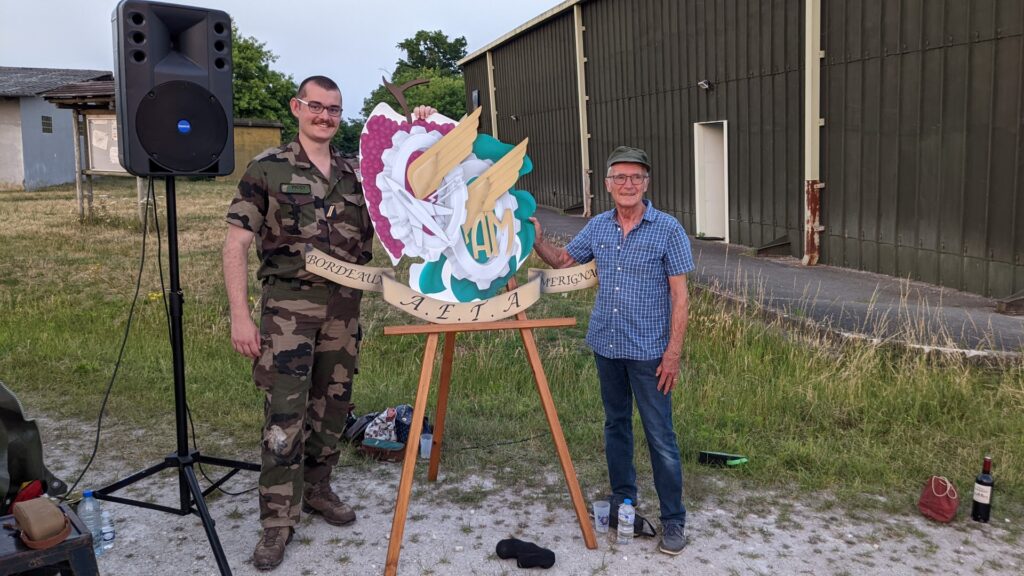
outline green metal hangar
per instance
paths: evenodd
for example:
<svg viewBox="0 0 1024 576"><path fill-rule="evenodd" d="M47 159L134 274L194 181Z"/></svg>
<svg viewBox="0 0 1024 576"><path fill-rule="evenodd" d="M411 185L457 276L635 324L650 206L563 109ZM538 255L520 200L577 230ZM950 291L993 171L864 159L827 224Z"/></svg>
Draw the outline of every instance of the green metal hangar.
<svg viewBox="0 0 1024 576"><path fill-rule="evenodd" d="M677 217L693 236L753 247L776 246L809 264L821 263L916 279L999 298L1024 291L1024 158L1022 154L1024 1L1002 0L567 0L463 59L468 110L483 106L481 128L510 143L530 137L529 152L537 167L522 183L544 205L589 216L611 207L603 182L605 157L617 144L646 148L654 166L649 194L658 208Z"/></svg>

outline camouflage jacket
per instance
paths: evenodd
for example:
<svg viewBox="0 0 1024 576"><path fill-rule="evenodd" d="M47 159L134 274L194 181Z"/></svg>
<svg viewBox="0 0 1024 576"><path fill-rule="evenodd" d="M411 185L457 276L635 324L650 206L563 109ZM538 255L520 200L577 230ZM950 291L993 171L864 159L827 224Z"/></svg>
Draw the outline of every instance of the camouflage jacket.
<svg viewBox="0 0 1024 576"><path fill-rule="evenodd" d="M371 260L373 230L361 187L351 166L332 148L330 182L312 163L297 139L284 146L267 150L252 160L239 183L237 193L228 210L227 222L255 233L258 237L257 252L260 264L257 276L262 280L271 276L319 281L323 279L304 271L304 251L308 244L344 261L363 264Z"/></svg>

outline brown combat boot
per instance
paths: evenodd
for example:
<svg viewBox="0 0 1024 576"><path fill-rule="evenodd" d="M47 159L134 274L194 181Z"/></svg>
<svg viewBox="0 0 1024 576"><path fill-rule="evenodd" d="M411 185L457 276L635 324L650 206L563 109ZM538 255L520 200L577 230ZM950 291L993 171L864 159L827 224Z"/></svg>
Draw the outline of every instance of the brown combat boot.
<svg viewBox="0 0 1024 576"><path fill-rule="evenodd" d="M325 479L314 485L306 485L303 498L303 512L321 514L328 523L339 526L351 523L356 519L355 511L348 505L341 501L331 488L329 479Z"/></svg>
<svg viewBox="0 0 1024 576"><path fill-rule="evenodd" d="M283 560L286 545L291 542L295 530L290 527L271 527L264 529L261 537L257 544L252 557L254 566L259 570L264 571L270 570L278 566Z"/></svg>

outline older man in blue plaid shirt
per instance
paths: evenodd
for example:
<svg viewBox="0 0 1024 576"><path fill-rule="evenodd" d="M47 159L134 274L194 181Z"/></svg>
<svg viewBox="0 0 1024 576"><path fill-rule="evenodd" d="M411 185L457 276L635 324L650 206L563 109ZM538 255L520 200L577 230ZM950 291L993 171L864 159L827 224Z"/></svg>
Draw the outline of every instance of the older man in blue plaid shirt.
<svg viewBox="0 0 1024 576"><path fill-rule="evenodd" d="M614 150L608 160L606 185L616 208L594 217L564 249L545 242L540 225L535 218L537 254L552 267L563 268L595 260L600 283L586 338L595 355L605 413L605 448L612 494L612 517L625 498L637 502L636 474L633 459L632 402L635 398L648 442L663 531L659 550L672 555L680 554L686 544L685 531L686 510L682 500L682 470L672 417L671 394L679 375L681 353L688 321L687 273L694 268L689 240L681 224L673 217L655 209L649 199L644 199L650 180L650 163L644 150L623 146Z"/></svg>

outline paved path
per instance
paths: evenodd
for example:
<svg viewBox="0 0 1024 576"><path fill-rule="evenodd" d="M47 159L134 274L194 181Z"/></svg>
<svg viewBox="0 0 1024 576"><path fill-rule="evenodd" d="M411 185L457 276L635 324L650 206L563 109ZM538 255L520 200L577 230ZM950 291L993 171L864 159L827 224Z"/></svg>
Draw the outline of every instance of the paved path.
<svg viewBox="0 0 1024 576"><path fill-rule="evenodd" d="M756 257L750 247L691 239L697 267L690 277L692 282L746 301L755 299L773 311L795 317L805 317L831 329L865 336L899 340L916 345L1018 353L1024 348L1024 318L996 313L993 299L920 282L825 265L805 267L793 257ZM547 208L539 208L537 214L545 233L568 240L582 228L587 220L576 216L568 216Z"/></svg>

